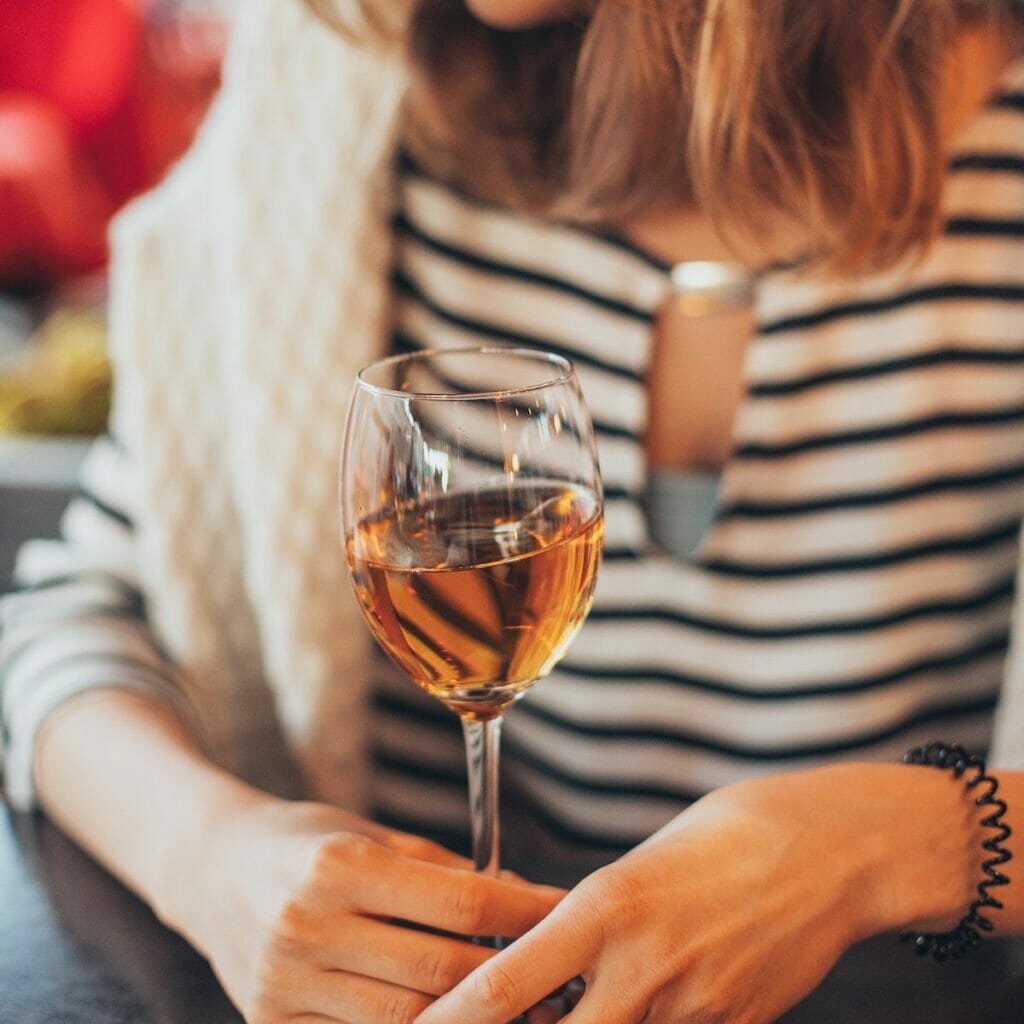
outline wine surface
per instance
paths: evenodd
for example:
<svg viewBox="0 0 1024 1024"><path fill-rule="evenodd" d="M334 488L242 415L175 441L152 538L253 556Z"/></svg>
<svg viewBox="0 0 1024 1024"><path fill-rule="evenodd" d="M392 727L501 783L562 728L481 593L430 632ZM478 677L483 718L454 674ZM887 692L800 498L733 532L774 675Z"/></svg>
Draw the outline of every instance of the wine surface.
<svg viewBox="0 0 1024 1024"><path fill-rule="evenodd" d="M440 501L388 509L358 523L345 540L358 601L378 642L413 681L463 716L479 720L495 717L557 662L583 622L592 601L603 535L600 501L590 490L546 482L533 482L525 486L445 495Z"/></svg>

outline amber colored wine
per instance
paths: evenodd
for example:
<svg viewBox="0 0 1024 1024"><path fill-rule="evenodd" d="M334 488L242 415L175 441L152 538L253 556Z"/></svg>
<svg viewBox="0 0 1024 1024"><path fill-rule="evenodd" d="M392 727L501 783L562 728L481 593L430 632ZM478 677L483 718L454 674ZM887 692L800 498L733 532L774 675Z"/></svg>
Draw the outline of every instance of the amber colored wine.
<svg viewBox="0 0 1024 1024"><path fill-rule="evenodd" d="M357 596L374 635L393 660L418 684L461 715L482 721L496 716L559 661L591 606L603 535L601 503L592 490L536 481L508 488L446 495L438 501L389 509L358 523L345 540Z"/></svg>

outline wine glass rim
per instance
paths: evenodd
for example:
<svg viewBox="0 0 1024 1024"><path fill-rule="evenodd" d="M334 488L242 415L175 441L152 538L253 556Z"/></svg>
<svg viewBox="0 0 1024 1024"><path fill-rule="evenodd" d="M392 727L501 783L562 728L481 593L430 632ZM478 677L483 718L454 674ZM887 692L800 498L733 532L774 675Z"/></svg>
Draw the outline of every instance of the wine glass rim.
<svg viewBox="0 0 1024 1024"><path fill-rule="evenodd" d="M445 349L427 349L382 358L364 367L357 373L357 385L375 394L407 399L455 401L503 398L536 391L571 382L576 377L573 365L566 357L545 350L518 346L471 346ZM517 357L541 363L547 363L558 370L554 375L534 383L472 392L446 392L440 391L422 392L388 388L371 382L365 377L368 373L401 363L425 361L433 358L460 355L497 355Z"/></svg>

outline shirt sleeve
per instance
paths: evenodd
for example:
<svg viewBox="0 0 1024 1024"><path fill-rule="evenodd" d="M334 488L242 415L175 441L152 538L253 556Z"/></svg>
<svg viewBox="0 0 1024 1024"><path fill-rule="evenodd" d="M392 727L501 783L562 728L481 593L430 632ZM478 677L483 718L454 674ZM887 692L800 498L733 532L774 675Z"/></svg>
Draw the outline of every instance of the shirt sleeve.
<svg viewBox="0 0 1024 1024"><path fill-rule="evenodd" d="M180 671L161 648L148 621L138 574L134 521L136 506L133 468L129 453L109 436L95 441L82 465L78 490L62 517L60 540L30 540L19 550L14 573L15 589L0 600L0 767L5 795L12 806L29 810L36 802L33 775L35 750L42 728L53 713L73 697L89 691L112 688L135 691L170 706L191 726L195 720L180 682Z"/></svg>

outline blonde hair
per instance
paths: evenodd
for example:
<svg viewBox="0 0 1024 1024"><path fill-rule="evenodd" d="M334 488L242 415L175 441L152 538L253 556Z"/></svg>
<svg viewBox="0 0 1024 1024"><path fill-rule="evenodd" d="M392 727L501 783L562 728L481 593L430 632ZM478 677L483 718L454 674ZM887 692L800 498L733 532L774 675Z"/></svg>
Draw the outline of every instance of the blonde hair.
<svg viewBox="0 0 1024 1024"><path fill-rule="evenodd" d="M485 27L468 13L462 0L350 0L370 30L404 34L413 80L410 101L411 146L433 170L486 197L535 213L582 223L620 223L638 215L695 200L739 253L754 261L792 257L792 249L779 238L802 238L817 264L839 272L885 267L926 246L942 226L941 195L945 168L939 111L941 73L955 35L966 20L1023 19L1021 0L635 0L595 0L588 19L521 32L503 32ZM322 15L338 17L337 0L305 0Z"/></svg>

